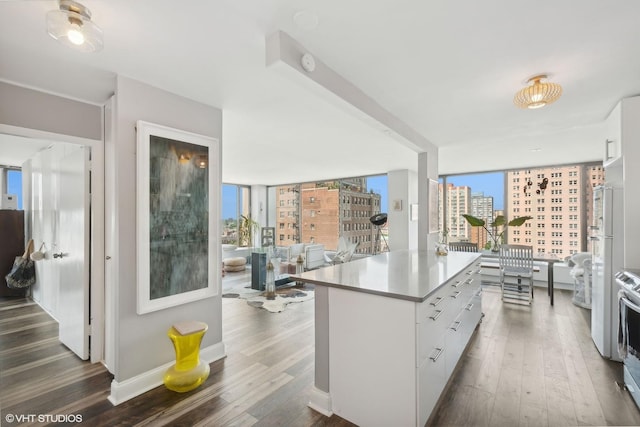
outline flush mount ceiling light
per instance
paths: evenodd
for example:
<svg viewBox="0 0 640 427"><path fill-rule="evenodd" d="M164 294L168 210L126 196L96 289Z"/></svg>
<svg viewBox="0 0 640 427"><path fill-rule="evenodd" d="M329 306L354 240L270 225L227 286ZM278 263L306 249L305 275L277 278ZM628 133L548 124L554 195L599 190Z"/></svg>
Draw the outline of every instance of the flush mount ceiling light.
<svg viewBox="0 0 640 427"><path fill-rule="evenodd" d="M85 52L95 52L100 51L103 47L103 37L101 29L91 21L91 13L86 7L79 3L71 0L59 0L59 10L54 10L47 13L47 31L50 36L64 44L75 49Z"/></svg>
<svg viewBox="0 0 640 427"><path fill-rule="evenodd" d="M541 74L530 78L527 82L529 85L516 93L514 97L514 104L521 108L535 109L540 108L557 100L562 95L562 88L559 84L546 82L541 81L547 79L547 75Z"/></svg>

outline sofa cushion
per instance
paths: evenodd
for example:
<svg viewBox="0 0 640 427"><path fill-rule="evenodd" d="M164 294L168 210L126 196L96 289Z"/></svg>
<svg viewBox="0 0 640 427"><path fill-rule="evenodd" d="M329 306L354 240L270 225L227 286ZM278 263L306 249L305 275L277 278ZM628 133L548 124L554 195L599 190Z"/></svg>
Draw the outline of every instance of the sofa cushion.
<svg viewBox="0 0 640 427"><path fill-rule="evenodd" d="M289 246L289 253L290 259L294 259L294 260L299 256L297 255L303 254L305 245L304 243L300 243L298 244L294 244Z"/></svg>

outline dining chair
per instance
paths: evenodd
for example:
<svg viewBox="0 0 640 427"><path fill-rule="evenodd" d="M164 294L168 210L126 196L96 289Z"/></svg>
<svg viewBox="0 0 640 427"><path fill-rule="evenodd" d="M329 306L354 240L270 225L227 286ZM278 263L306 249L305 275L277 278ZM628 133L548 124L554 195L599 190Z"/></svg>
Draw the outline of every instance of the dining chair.
<svg viewBox="0 0 640 427"><path fill-rule="evenodd" d="M530 305L533 298L533 253L532 246L524 245L504 244L500 246L499 255L500 279L503 301Z"/></svg>
<svg viewBox="0 0 640 427"><path fill-rule="evenodd" d="M478 252L478 245L477 243L469 242L450 242L448 245L450 250L452 251L463 252Z"/></svg>

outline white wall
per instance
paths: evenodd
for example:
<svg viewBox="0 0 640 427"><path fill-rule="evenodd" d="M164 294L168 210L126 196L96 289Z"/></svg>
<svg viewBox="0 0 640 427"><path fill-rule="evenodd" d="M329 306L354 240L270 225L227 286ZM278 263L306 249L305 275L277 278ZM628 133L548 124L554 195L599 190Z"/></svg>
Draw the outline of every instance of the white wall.
<svg viewBox="0 0 640 427"><path fill-rule="evenodd" d="M267 222L267 214L268 210L267 203L267 186L263 185L252 185L250 190L251 196L251 217L260 224L260 229L269 225ZM254 238L254 247L261 247L261 232L259 229Z"/></svg>
<svg viewBox="0 0 640 427"><path fill-rule="evenodd" d="M439 155L438 150L432 150L418 154L418 197L419 202L418 211L418 248L421 250L433 250L438 240L438 232L429 233L429 201L430 197L429 190L429 179L438 180L439 171L438 166ZM432 208L437 210L437 205Z"/></svg>
<svg viewBox="0 0 640 427"><path fill-rule="evenodd" d="M418 176L416 172L407 170L388 171L388 188L389 202L388 211L389 237L389 246L390 250L406 249L418 249L418 221L410 221L410 205L418 203ZM401 201L401 210L398 211L394 210L394 201Z"/></svg>
<svg viewBox="0 0 640 427"><path fill-rule="evenodd" d="M102 140L102 110L100 106L93 105L52 95L2 82L0 82L0 123L23 128L34 129L63 135L67 135L95 140Z"/></svg>
<svg viewBox="0 0 640 427"><path fill-rule="evenodd" d="M142 315L136 313L136 274L137 270L136 253L136 121L141 120L212 137L221 140L222 110L198 103L118 75L113 114L113 125L107 124L113 131L113 147L114 162L115 192L117 196L115 211L118 227L116 233L115 252L118 258L114 289L108 290L113 297L115 347L114 351L115 359L112 369L116 390L124 382L142 376L175 359L175 352L166 334L172 324L185 320L197 320L207 323L209 328L203 339L202 348L222 343L221 295ZM217 198L215 205L220 206L220 191L211 194ZM212 165L211 172L221 174L221 167ZM220 212L209 212L219 224ZM218 278L220 271L214 271ZM220 266L219 260L213 265Z"/></svg>

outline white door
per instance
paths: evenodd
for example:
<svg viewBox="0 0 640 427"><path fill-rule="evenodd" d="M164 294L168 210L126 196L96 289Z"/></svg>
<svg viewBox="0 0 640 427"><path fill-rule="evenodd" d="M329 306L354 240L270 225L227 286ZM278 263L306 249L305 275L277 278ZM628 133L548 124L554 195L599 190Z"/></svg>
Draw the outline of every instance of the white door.
<svg viewBox="0 0 640 427"><path fill-rule="evenodd" d="M58 238L59 242L54 256L59 266L60 277L59 310L59 340L85 361L89 356L89 255L90 198L89 147L70 146L61 158L57 171L59 175Z"/></svg>

